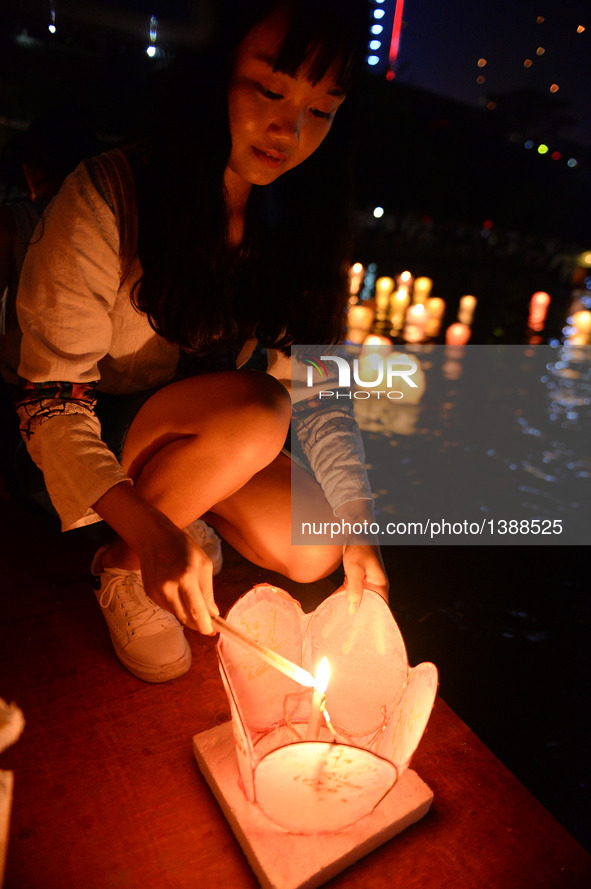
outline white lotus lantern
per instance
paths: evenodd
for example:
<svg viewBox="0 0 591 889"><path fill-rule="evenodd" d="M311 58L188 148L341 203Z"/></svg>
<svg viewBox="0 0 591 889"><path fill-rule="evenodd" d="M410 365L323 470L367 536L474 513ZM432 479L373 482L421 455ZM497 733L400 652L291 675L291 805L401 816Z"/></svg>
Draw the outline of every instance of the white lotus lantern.
<svg viewBox="0 0 591 889"><path fill-rule="evenodd" d="M345 829L373 811L405 772L425 730L437 692L437 669L429 662L410 669L403 639L386 603L378 594L366 590L357 614L349 614L344 591L328 597L312 614L304 614L299 604L287 592L263 583L240 598L227 615L227 624L317 676L315 688L306 687L277 669L229 635L222 635L217 643L220 669L231 708L233 729L241 783L247 799L278 827L295 834L331 833ZM321 681L317 671L323 657L329 665Z"/></svg>

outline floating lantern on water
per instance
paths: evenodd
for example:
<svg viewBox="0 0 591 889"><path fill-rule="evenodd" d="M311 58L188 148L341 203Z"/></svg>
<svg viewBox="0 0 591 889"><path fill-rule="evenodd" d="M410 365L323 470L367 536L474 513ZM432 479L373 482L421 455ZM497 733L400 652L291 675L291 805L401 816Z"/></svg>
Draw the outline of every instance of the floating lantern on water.
<svg viewBox="0 0 591 889"><path fill-rule="evenodd" d="M428 298L426 305L427 317L425 328L425 335L430 338L437 337L440 331L441 325L445 311L445 303L443 299L436 297Z"/></svg>
<svg viewBox="0 0 591 889"><path fill-rule="evenodd" d="M591 311L587 310L579 310L574 313L569 320L573 330L572 334L568 338L569 343L575 345L588 345L591 340Z"/></svg>
<svg viewBox="0 0 591 889"><path fill-rule="evenodd" d="M260 808L269 820L289 832L301 834L330 833L342 830L372 812L408 768L429 719L437 688L437 669L429 662L410 669L402 636L385 601L376 593L365 590L359 610L353 616L348 611L345 591L330 596L311 615L304 614L299 604L282 590L263 584L246 593L229 611L227 623L308 671L324 657L330 666L330 681L316 678L314 690L303 686L227 635L220 637L218 648L221 674L230 704L241 783L248 801Z"/></svg>
<svg viewBox="0 0 591 889"><path fill-rule="evenodd" d="M545 323L547 313L551 298L549 294L545 292L540 291L535 293L531 296L528 323L528 328L535 332L539 332L543 330Z"/></svg>
<svg viewBox="0 0 591 889"><path fill-rule="evenodd" d="M578 334L587 334L591 333L591 311L587 310L582 310L576 312L572 317L572 325Z"/></svg>
<svg viewBox="0 0 591 889"><path fill-rule="evenodd" d="M355 344L361 344L371 330L374 321L375 311L372 305L362 302L350 307L347 314L347 327L346 338L348 342Z"/></svg>
<svg viewBox="0 0 591 889"><path fill-rule="evenodd" d="M406 270L396 276L396 283L398 287L404 286L411 290L413 285L414 278L411 272Z"/></svg>
<svg viewBox="0 0 591 889"><path fill-rule="evenodd" d="M411 343L417 343L422 342L425 338L425 326L427 318L427 314L425 305L421 303L416 303L408 307L406 314L406 322L403 334L405 341Z"/></svg>
<svg viewBox="0 0 591 889"><path fill-rule="evenodd" d="M414 302L417 303L425 304L430 295L433 283L431 278L425 277L419 277L414 280L413 296Z"/></svg>
<svg viewBox="0 0 591 889"><path fill-rule="evenodd" d="M381 277L376 280L375 289L376 317L377 322L382 324L387 321L389 312L390 298L395 287L395 283L393 279L389 277Z"/></svg>
<svg viewBox="0 0 591 889"><path fill-rule="evenodd" d="M477 298L471 295L465 295L460 299L458 315L458 321L463 324L470 325L472 324L475 308L477 304Z"/></svg>
<svg viewBox="0 0 591 889"><path fill-rule="evenodd" d="M398 290L392 294L390 302L390 316L391 330L395 333L399 332L403 326L407 308L410 300L409 288L405 286L400 286Z"/></svg>
<svg viewBox="0 0 591 889"><path fill-rule="evenodd" d="M354 263L350 268L349 272L350 288L350 294L353 296L357 296L362 285L365 273L364 266L360 263Z"/></svg>
<svg viewBox="0 0 591 889"><path fill-rule="evenodd" d="M449 345L465 345L469 341L471 334L471 329L468 325L458 322L456 322L448 327L445 334L445 342Z"/></svg>

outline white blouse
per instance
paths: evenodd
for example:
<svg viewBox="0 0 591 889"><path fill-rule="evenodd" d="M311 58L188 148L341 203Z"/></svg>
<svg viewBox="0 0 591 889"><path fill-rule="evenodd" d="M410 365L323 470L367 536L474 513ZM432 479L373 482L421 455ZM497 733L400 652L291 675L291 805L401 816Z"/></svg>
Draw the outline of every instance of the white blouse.
<svg viewBox="0 0 591 889"><path fill-rule="evenodd" d="M34 384L53 380L85 385L98 380L98 390L114 394L135 393L171 381L176 369L180 349L154 332L145 315L135 309L129 297L142 272L137 255L124 277L121 270L119 234L113 194L98 181L91 165L83 163L69 176L47 210L36 231L23 266L17 302L18 319L23 332L19 375ZM22 430L31 456L42 471L50 497L65 530L100 520L90 505L127 477L117 459L102 440L99 419L85 400L48 398L19 408ZM348 409L338 407L322 412L310 410L301 441L303 450L333 509L350 500L372 499L363 463L363 445L356 425ZM269 372L285 381L290 378L284 359L271 353ZM247 357L254 344L248 344L239 358ZM343 446L348 459L335 461L335 453L343 454ZM313 442L309 437L309 429L314 428Z"/></svg>

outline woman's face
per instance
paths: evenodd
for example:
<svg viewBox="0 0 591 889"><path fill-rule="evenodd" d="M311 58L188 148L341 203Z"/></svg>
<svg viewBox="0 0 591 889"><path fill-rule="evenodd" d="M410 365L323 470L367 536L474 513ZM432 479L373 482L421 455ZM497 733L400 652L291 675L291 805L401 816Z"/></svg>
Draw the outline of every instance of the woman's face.
<svg viewBox="0 0 591 889"><path fill-rule="evenodd" d="M293 77L272 69L285 32L285 26L279 17L273 16L258 24L239 45L229 90L229 119L232 147L226 174L226 186L251 190L249 186L270 184L285 172L296 167L310 156L320 145L330 130L335 113L344 99L344 95L330 72L314 85L307 79L305 68Z"/></svg>

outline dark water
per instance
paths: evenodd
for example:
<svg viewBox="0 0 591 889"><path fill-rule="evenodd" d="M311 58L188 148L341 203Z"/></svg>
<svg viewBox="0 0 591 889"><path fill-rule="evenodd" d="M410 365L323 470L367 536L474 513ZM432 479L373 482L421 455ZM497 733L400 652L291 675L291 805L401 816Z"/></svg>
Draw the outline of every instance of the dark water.
<svg viewBox="0 0 591 889"><path fill-rule="evenodd" d="M473 346L464 357L446 354L443 347L418 353L425 377L425 391L418 405L403 405L377 400L359 402L358 417L363 433L380 523L448 518L483 520L518 519L531 531L533 519L562 522L563 534L452 535L431 540L417 534L391 537L382 550L391 584L391 605L407 644L411 664L431 659L439 668L442 696L511 770L584 846L591 848L589 813L589 705L591 636L589 523L591 462L591 351L565 347L530 350L512 347L481 347L493 351L481 357Z"/></svg>
<svg viewBox="0 0 591 889"><path fill-rule="evenodd" d="M474 346L455 353L445 346L419 349L412 357L418 361L424 391L418 404L408 404L407 391L399 402L376 396L355 400L358 421L362 429L372 486L381 523L394 520L401 542L410 544L587 545L591 518L591 349L566 347ZM433 523L469 521L472 533L433 534ZM422 522L424 532L404 533L404 522Z"/></svg>

